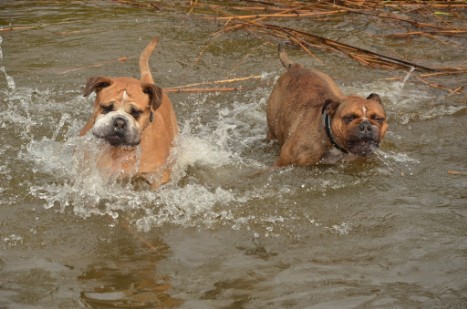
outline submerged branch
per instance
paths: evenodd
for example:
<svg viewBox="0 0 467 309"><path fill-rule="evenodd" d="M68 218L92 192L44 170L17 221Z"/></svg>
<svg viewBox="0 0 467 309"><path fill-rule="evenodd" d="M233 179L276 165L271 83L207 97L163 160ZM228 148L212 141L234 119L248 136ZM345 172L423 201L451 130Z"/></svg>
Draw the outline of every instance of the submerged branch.
<svg viewBox="0 0 467 309"><path fill-rule="evenodd" d="M345 54L361 63L368 65L383 66L389 68L400 68L415 67L416 70L421 71L440 71L440 69L432 68L412 62L385 55L365 49L343 43L317 35L290 28L269 24L264 24L263 27L270 30L272 34L280 32L300 37L304 41L310 44L317 44Z"/></svg>
<svg viewBox="0 0 467 309"><path fill-rule="evenodd" d="M120 62L124 62L128 61L128 57L121 57L119 58L114 60L103 62L85 66L80 67L66 70L60 72L57 74L64 74L72 72L90 68L101 67L105 65L113 64L116 63Z"/></svg>
<svg viewBox="0 0 467 309"><path fill-rule="evenodd" d="M265 76L261 75L249 75L251 76L233 78L213 81L202 82L189 84L181 86L167 88L163 89L167 92L173 92L177 93L188 92L196 93L215 92L223 92L240 91L251 90L253 87L244 87L240 86L236 87L225 87L219 88L215 87L201 88L196 87L198 86L215 85L242 82L252 80L263 80Z"/></svg>
<svg viewBox="0 0 467 309"><path fill-rule="evenodd" d="M360 5L364 2L357 0L341 0L338 5L331 1L315 3L306 3L295 1L241 1L245 2L253 2L258 5L254 10L261 11L261 4L264 13L251 15L230 15L216 18L219 20L228 20L221 31L217 31L216 35L232 31L245 31L258 34L270 42L272 38L289 41L317 60L322 61L311 51L316 48L343 54L363 65L387 70L412 68L419 73L418 80L431 87L448 91L454 94L464 93L464 85L453 88L424 79L428 77L435 77L456 74L465 74L467 69L456 67L432 67L409 60L352 45L301 30L275 24L267 23L263 21L278 18L290 18L294 16L297 18L336 15L345 13L360 14L382 19L390 20L397 23L407 23L421 30L387 35L394 37L422 36L448 44L436 37L440 35L465 37L467 29L457 29L436 23L414 20L403 15L398 15L382 10L390 5L392 9L395 2L365 1L365 6ZM436 15L434 10L467 8L467 4L457 2L450 6L434 1L429 4L424 3L423 14L432 14ZM399 1L397 8L404 7L409 14L422 16L422 12L417 11L422 8L417 1ZM267 13L273 8L276 13Z"/></svg>
<svg viewBox="0 0 467 309"><path fill-rule="evenodd" d="M447 173L451 175L458 175L467 176L467 172L452 170L448 170L448 172Z"/></svg>
<svg viewBox="0 0 467 309"><path fill-rule="evenodd" d="M210 92L214 93L219 92L229 92L246 90L250 90L250 88L239 87L223 88L186 88L183 87L179 88L164 88L164 91L170 93L182 93L186 92L191 93L205 93Z"/></svg>
<svg viewBox="0 0 467 309"><path fill-rule="evenodd" d="M261 79L263 75L249 75L251 76L228 79L212 81L196 83L189 84L187 85L170 88L171 89L180 89L198 86L214 84L220 84L231 83L249 80L254 79Z"/></svg>
<svg viewBox="0 0 467 309"><path fill-rule="evenodd" d="M441 84L429 81L426 80L419 76L417 76L417 80L421 81L421 82L430 86L431 87L440 89L445 90L453 94L462 94L463 92L464 87L462 86L452 89Z"/></svg>
<svg viewBox="0 0 467 309"><path fill-rule="evenodd" d="M412 31L414 32L399 33L389 34L386 36L391 37L389 36L398 37L403 37L417 35L431 34L432 35L447 35L445 36L454 35L460 35L465 34L467 33L467 29L454 29L450 30L446 30L428 31Z"/></svg>
<svg viewBox="0 0 467 309"><path fill-rule="evenodd" d="M341 22L345 15L360 15L371 21L377 21L385 27L385 33L380 34L394 40L414 37L418 36L439 42L446 47L454 43L456 48L465 49L462 40L457 44L452 38L465 39L467 32L463 20L467 6L466 1L421 1L417 0L397 1L362 0L335 0L312 1L288 0L240 0L229 2L189 0L183 5L174 5L167 1L163 1L164 7L183 8L194 18L200 18L224 23L221 29L212 34L217 37L227 32L236 31L245 31L267 41L288 40L318 61L321 61L315 53L316 49L343 54L363 65L388 70L414 68L418 73L418 80L432 87L458 94L464 92L464 85L452 88L424 79L430 77L439 77L467 73L467 68L453 67L432 67L413 60L385 54L376 50L371 50L328 38L289 26L283 26L278 23L285 19L312 19L321 25L332 20ZM202 92L234 91L242 88L193 88L196 84L167 89L173 92ZM116 2L137 7L153 9L154 8L137 0L109 0ZM214 42L210 41L199 54L194 63L198 63L206 51ZM440 36L451 37L449 42L442 40ZM407 29L405 33L399 27Z"/></svg>
<svg viewBox="0 0 467 309"><path fill-rule="evenodd" d="M322 12L300 12L298 11L290 13L263 14L258 14L238 16L213 17L213 19L218 20L244 19L248 19L269 18L286 18L309 17L319 17L327 15L332 15L347 12L347 10L334 10L336 11ZM290 9L293 10L295 9Z"/></svg>

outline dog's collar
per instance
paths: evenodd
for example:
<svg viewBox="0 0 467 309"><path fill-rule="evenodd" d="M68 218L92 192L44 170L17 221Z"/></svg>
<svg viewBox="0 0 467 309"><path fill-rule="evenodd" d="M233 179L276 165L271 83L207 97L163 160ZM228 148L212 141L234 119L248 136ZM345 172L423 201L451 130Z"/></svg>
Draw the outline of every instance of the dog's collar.
<svg viewBox="0 0 467 309"><path fill-rule="evenodd" d="M337 144L333 136L331 128L331 118L326 111L323 114L324 127L325 127L326 134L331 144L337 149L344 153L348 153L348 151Z"/></svg>

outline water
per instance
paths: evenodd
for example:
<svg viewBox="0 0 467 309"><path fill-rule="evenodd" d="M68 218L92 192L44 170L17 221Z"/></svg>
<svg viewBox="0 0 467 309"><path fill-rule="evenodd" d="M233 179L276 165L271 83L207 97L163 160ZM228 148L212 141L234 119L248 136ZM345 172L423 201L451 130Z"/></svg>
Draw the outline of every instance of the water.
<svg viewBox="0 0 467 309"><path fill-rule="evenodd" d="M412 70L389 72L362 67L340 56L322 54L319 68L335 77L344 92L365 95L375 91L381 95L389 116L389 132L375 156L347 164L270 170L279 150L276 144L266 142L265 104L273 84L281 70L275 46L241 32L212 37L218 26L187 14L180 3L162 12L145 11L111 2L76 3L72 8L64 2L41 2L32 7L20 1L4 1L0 13L2 24L28 28L0 33L0 100L3 112L0 118L0 174L0 308L152 308L156 307L205 308L464 308L467 300L466 259L466 176L448 174L448 170L465 171L467 165L465 135L467 127L465 96L451 95L415 81ZM83 159L83 148L95 155L102 144L91 137L80 138L76 135L89 117L93 98L82 98L82 90L88 77L101 75L136 76L138 54L154 34L163 37L150 62L156 82L163 87L174 87L199 82L254 75L264 78L241 83L252 90L212 94L170 94L181 130L173 155L176 161L171 182L153 192L130 183L104 184L90 162ZM437 54L430 49L430 58L460 62L463 53L442 44ZM292 51L290 57L309 66L315 65L313 59ZM431 48L433 42L421 40L412 48L420 50ZM396 40L389 46L403 50L406 44ZM384 79L395 75L402 78L397 82ZM446 81L455 84L460 80L458 75ZM328 35L339 33L340 23ZM364 34L354 30L356 39ZM357 26L360 20L347 20Z"/></svg>

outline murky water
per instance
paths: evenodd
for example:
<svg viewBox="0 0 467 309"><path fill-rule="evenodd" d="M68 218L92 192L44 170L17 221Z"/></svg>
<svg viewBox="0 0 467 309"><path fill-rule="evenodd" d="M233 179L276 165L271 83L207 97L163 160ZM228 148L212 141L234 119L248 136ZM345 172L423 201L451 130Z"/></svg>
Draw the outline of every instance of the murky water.
<svg viewBox="0 0 467 309"><path fill-rule="evenodd" d="M221 24L188 15L182 6L160 11L143 10L109 1L78 2L42 1L33 5L26 1L1 1L0 6L0 25L18 27L12 31L0 32L1 171L0 186L0 308L456 308L464 308L467 303L467 176L448 174L448 170L467 171L467 119L465 95L452 95L417 82L406 71L386 72L363 67L335 54L319 54L324 62L317 66L335 78L346 93L368 94L375 91L382 96L389 116L389 132L376 156L343 165L268 170L278 152L277 145L265 142L266 125L265 104L276 77L282 72L274 45L241 31L212 37ZM99 149L100 144L90 137L76 137L91 112L91 100L81 97L86 79L94 75L136 76L139 51L156 35L162 38L151 61L155 79L161 87L175 87L193 83L254 75L263 77L242 83L249 90L208 94L170 93L181 130L174 154L176 161L172 182L156 191L138 190L125 183L105 185L93 171L79 168L81 148ZM352 25L353 44L387 44L387 49L408 54L433 65L460 65L465 59L465 39L449 38L457 47L426 39L414 40L409 47L404 41L365 36L365 29L374 34L380 25L344 17L328 30L307 20L301 25L339 39ZM292 50L290 57L312 67L313 59ZM456 76L447 82L466 84L465 76ZM401 81L385 80L398 75Z"/></svg>

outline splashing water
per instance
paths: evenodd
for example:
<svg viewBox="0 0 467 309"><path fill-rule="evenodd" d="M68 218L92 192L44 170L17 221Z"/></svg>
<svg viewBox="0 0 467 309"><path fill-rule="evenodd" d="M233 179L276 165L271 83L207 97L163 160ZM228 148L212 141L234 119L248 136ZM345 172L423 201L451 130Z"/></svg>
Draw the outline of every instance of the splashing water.
<svg viewBox="0 0 467 309"><path fill-rule="evenodd" d="M7 85L10 90L14 90L16 89L16 85L14 79L10 76L8 75L4 66L1 66L0 69L4 74L7 82ZM0 61L4 62L3 61L3 52L1 47L2 41L3 43L3 39L0 35Z"/></svg>
<svg viewBox="0 0 467 309"><path fill-rule="evenodd" d="M144 230L168 222L184 225L196 224L202 221L208 225L220 216L229 217L228 212L218 211L215 207L233 202L238 198L230 191L214 184L207 186L194 177L181 187L178 183L187 177L187 170L193 167L215 169L231 165L246 166L238 152L242 145L234 145L241 126L246 131L249 124L234 118L257 112L257 104L246 105L238 104L231 110L224 109L219 112L217 122L209 127L187 120L183 126L173 153L176 163L173 169L172 182L156 191L136 190L131 183L104 183L93 164L94 160L83 160L83 148L91 151L87 155L92 158L96 157L102 144L91 136L80 138L75 136L79 127L72 112L62 112L55 124L51 126L49 136L36 137L22 136L27 143L20 154L22 159L33 163L37 174L46 174L49 181L43 181L30 187L30 194L44 200L46 208L57 207L62 210L71 206L76 214L85 217L95 214L117 217L123 211L141 211L145 213L142 218L137 219L137 225ZM19 111L18 105L10 104L15 115L26 112L30 114L36 112L30 110L30 105L25 102ZM31 120L35 116L25 118L24 122L29 124L31 132L36 124ZM70 100L76 101L77 97ZM16 123L11 119L11 124ZM263 131L257 133L262 135Z"/></svg>
<svg viewBox="0 0 467 309"><path fill-rule="evenodd" d="M315 177L291 177L291 173L300 173L299 169L284 169L276 173L266 173L251 177L257 172L268 167L267 158L272 163L278 149L273 149L264 141L266 122L264 115L266 96L264 89L252 92L246 102L236 101L224 106L213 109L207 101L210 96L196 97L196 110L187 117L178 117L182 127L171 157L175 160L171 182L155 191L136 189L132 182L104 183L94 165L95 160L84 159L83 149L87 149L89 158L97 157L102 143L91 136L77 137L77 133L85 121L74 106L86 104L78 92L57 92L52 90L40 91L28 89L17 89L2 95L7 107L1 122L18 138L22 145L16 158L1 169L8 171L15 165L31 164L32 174L27 194L44 202L44 208L71 209L77 216L107 215L113 218L121 216L130 217L133 224L145 231L167 224L210 227L229 226L234 229L245 229L264 236L276 236L285 230L304 225L342 234L350 232L349 223L341 222L322 224L303 208L290 208L290 199L297 195L298 190L310 194L325 194L330 191L361 185L362 180L351 176L342 176L338 171L323 178L317 169ZM397 165L400 156L390 153L385 158ZM67 98L63 104L52 104L58 96ZM392 167L383 166L380 174L387 174ZM208 123L202 118L206 113L210 113ZM402 159L404 164L411 164L410 158ZM274 203L272 214L270 203ZM187 99L193 104L193 97Z"/></svg>

